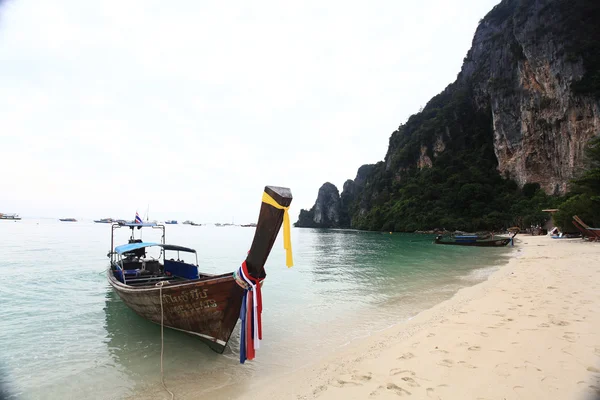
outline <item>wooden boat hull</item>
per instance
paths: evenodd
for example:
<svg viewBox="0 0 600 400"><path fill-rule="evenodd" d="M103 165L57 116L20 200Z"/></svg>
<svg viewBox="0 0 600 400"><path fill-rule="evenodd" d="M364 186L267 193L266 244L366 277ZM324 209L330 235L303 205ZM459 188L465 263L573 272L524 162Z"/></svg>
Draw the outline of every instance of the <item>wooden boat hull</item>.
<svg viewBox="0 0 600 400"><path fill-rule="evenodd" d="M478 247L502 247L507 245L511 240L511 238L504 238L502 239L491 240L481 241L475 241L471 242L463 241L464 242L456 241L453 242L449 241L444 241L436 239L435 242L436 244L449 245L471 246Z"/></svg>
<svg viewBox="0 0 600 400"><path fill-rule="evenodd" d="M162 288L163 320L164 326L197 336L219 354L223 352L238 320L242 301L243 291L235 281L232 274L227 274L208 278L174 283L165 282ZM108 281L124 303L140 316L160 325L161 321L160 287L133 288L120 282L114 277L112 272L108 270Z"/></svg>

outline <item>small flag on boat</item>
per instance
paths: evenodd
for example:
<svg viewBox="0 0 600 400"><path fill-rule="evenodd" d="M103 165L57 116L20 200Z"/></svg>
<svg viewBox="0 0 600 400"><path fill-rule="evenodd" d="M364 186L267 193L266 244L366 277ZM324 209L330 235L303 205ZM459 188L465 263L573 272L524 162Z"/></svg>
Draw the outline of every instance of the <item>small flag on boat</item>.
<svg viewBox="0 0 600 400"><path fill-rule="evenodd" d="M143 222L137 211L136 210L135 223L139 223L139 224L143 223Z"/></svg>

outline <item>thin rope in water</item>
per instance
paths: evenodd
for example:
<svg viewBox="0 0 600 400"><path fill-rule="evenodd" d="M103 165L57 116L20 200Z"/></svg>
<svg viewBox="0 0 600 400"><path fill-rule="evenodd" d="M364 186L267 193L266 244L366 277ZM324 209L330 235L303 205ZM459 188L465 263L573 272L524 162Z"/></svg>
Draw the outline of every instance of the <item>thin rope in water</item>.
<svg viewBox="0 0 600 400"><path fill-rule="evenodd" d="M174 400L174 395L167 387L164 382L163 358L164 350L164 333L163 335L164 323L163 325L164 319L163 305L162 296L162 288L165 282L158 282L155 286L159 286L159 291L161 311L161 349L160 362L161 378L161 382L163 387L171 396L171 400Z"/></svg>

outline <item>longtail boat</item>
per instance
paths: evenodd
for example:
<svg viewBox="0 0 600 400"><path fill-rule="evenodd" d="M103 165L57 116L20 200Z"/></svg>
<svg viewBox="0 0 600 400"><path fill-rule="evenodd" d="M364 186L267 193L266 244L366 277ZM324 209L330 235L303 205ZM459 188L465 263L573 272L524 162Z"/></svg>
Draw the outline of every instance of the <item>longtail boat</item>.
<svg viewBox="0 0 600 400"><path fill-rule="evenodd" d="M257 225L253 241L242 265L238 270L218 275L207 274L198 272L198 263L185 262L179 258L181 253L196 254L194 249L165 243L165 225L142 223L120 223L112 225L110 260L110 268L107 272L108 282L126 305L139 315L153 322L194 335L220 354L224 351L238 320L242 320L242 339L241 362L254 357L254 350L258 348L262 337L261 320L262 302L260 290L262 281L266 276L264 266L280 229L284 223L284 246L286 250L286 266L292 266L289 216L287 212L292 200L290 188L267 186L264 191ZM160 243L144 242L134 237L135 230L147 227L163 231ZM124 227L132 229L129 243L114 247L114 231ZM155 248L160 250L160 256L156 258L146 258L146 249ZM166 256L167 252L178 256Z"/></svg>
<svg viewBox="0 0 600 400"><path fill-rule="evenodd" d="M507 238L485 239L481 239L476 235L456 235L449 239L444 239L442 235L438 235L435 239L435 244L450 245L472 246L481 247L500 247L508 245L510 243L514 243L514 238L518 232L515 232L511 237Z"/></svg>
<svg viewBox="0 0 600 400"><path fill-rule="evenodd" d="M587 225L582 219L575 215L572 222L575 227L581 232L584 238L593 241L600 241L600 228L593 228Z"/></svg>

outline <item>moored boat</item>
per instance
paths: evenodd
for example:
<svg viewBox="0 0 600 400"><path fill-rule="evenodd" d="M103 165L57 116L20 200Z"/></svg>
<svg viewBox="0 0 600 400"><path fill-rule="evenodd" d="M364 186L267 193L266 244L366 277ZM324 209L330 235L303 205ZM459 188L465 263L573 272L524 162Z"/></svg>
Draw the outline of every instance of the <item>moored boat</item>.
<svg viewBox="0 0 600 400"><path fill-rule="evenodd" d="M447 245L476 246L474 247L500 247L508 245L510 243L514 243L514 238L518 232L515 232L511 237L507 238L504 237L487 239L482 239L477 235L456 235L450 238L444 240L443 236L441 235L436 236L434 243L438 244Z"/></svg>
<svg viewBox="0 0 600 400"><path fill-rule="evenodd" d="M288 253L286 264L291 267L291 246L289 238L289 218L287 211L292 199L291 191L286 188L267 186L263 195L259 219L253 241L245 260L238 271L217 275L212 275L199 272L197 262L185 262L180 257L181 253L196 254L194 249L165 243L165 225L142 223L114 224L112 228L110 260L111 265L107 273L109 283L125 304L142 317L159 324L197 336L219 353L223 352L236 325L243 304L255 313L243 313L246 322L242 323L242 344L241 361L253 358L253 352L261 338L260 319L261 302L260 283L266 276L264 266L284 219L284 244ZM134 238L135 229L146 227L163 230L160 243L143 241ZM130 227L132 235L127 244L114 247L114 231L122 227ZM157 258L147 257L146 249L158 248L162 254ZM177 252L177 257L167 257L167 253Z"/></svg>
<svg viewBox="0 0 600 400"><path fill-rule="evenodd" d="M66 222L77 222L77 219L73 218L60 218L59 221Z"/></svg>
<svg viewBox="0 0 600 400"><path fill-rule="evenodd" d="M110 223L117 222L110 218L103 218L99 220L94 220L95 223Z"/></svg>
<svg viewBox="0 0 600 400"><path fill-rule="evenodd" d="M0 213L0 220L21 220L21 217L17 214L8 214Z"/></svg>
<svg viewBox="0 0 600 400"><path fill-rule="evenodd" d="M169 220L165 221L165 224L178 224L178 221L176 220Z"/></svg>

